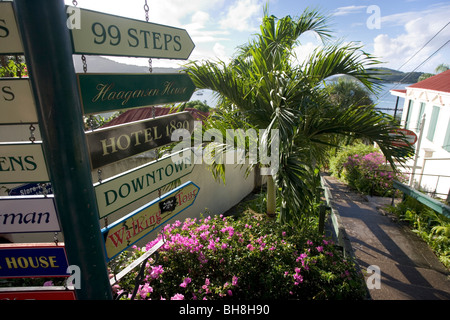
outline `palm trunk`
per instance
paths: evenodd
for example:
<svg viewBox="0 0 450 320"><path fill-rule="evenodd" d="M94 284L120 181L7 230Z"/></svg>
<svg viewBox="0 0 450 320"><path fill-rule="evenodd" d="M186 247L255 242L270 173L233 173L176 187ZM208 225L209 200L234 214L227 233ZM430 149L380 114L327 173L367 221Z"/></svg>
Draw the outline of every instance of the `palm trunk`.
<svg viewBox="0 0 450 320"><path fill-rule="evenodd" d="M275 183L272 175L268 175L267 178L267 215L273 219L276 215L275 211L276 209L276 194Z"/></svg>

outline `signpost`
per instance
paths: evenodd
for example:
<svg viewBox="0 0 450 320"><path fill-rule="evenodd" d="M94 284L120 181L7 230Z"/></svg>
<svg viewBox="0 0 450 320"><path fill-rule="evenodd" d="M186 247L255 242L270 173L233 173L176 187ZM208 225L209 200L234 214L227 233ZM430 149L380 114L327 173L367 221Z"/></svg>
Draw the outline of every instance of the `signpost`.
<svg viewBox="0 0 450 320"><path fill-rule="evenodd" d="M178 73L180 74L77 74L80 93L84 114L92 114L138 107L187 101L190 99L195 90L195 86L190 77L186 74Z"/></svg>
<svg viewBox="0 0 450 320"><path fill-rule="evenodd" d="M13 5L19 28L31 83L33 90L41 135L44 142L43 147L54 193L59 219L64 237L64 243L70 265L78 266L80 272L79 283L74 289L77 299L112 300L112 294L104 252L101 231L93 186L89 157L84 129L81 105L73 62L73 49L68 28L66 8L62 0L52 1L51 6L46 0L14 0ZM21 262L25 267L25 262L36 264L32 257L38 257L39 268L27 271L47 270L61 268L61 273L65 275L67 264L49 257L58 256L53 252L39 252L35 251L32 256L19 256L15 259L19 268ZM37 144L27 144L26 152ZM6 166L11 159L7 158L1 166ZM53 245L53 250L62 251ZM0 272L6 271L4 264ZM29 179L19 179L34 183ZM36 162L36 172L39 166ZM26 174L31 175L31 169ZM32 258L31 262L27 258Z"/></svg>
<svg viewBox="0 0 450 320"><path fill-rule="evenodd" d="M165 186L174 181L191 173L194 166L192 150L189 155L174 163L171 156L165 157L128 171L116 176L95 184L94 185L99 211L99 218L102 218Z"/></svg>
<svg viewBox="0 0 450 320"><path fill-rule="evenodd" d="M53 244L43 245L37 246L24 246L14 245L16 246L4 245L0 245L0 278L38 277L68 277L67 270L68 264L64 247Z"/></svg>
<svg viewBox="0 0 450 320"><path fill-rule="evenodd" d="M154 119L137 121L129 123L101 129L86 133L86 136L89 149L92 169L95 169L105 165L113 163L132 156L173 142L171 139L172 132L177 129L184 129L188 130L192 133L194 125L194 120L191 114L187 111L159 117Z"/></svg>
<svg viewBox="0 0 450 320"><path fill-rule="evenodd" d="M12 4L12 2L0 2L0 54L23 54L24 50L22 44L18 29Z"/></svg>
<svg viewBox="0 0 450 320"><path fill-rule="evenodd" d="M4 183L38 182L45 182L49 181L48 173L41 143L0 143L0 181Z"/></svg>
<svg viewBox="0 0 450 320"><path fill-rule="evenodd" d="M72 14L71 19L77 19L81 28L70 28L73 45L73 53L81 54L123 56L174 59L188 59L195 46L186 30L117 16L84 9L70 7Z"/></svg>
<svg viewBox="0 0 450 320"><path fill-rule="evenodd" d="M59 219L66 246L44 244L0 245L0 278L45 277L68 277L68 262L80 270L80 280L67 298L90 299L113 299L106 262L165 222L192 205L200 189L191 182L187 183L131 213L107 228L100 230L99 213L91 175L93 169L172 142L171 135L175 129L193 130L193 117L188 113L179 113L163 117L85 133L82 118L84 106L86 114L164 103L189 100L195 88L187 75L81 75L77 78L74 72L72 53L85 54L177 59L187 59L195 46L185 30L71 7L71 15L62 0L54 1L50 6L45 0L0 2L0 54L24 54L31 77L27 80L5 79L0 80L0 110L3 116L0 124L38 123L43 143L0 143L0 183L35 183L50 182L56 196L29 197L1 199L0 232L33 232L54 229ZM193 170L187 163L169 164L164 158L151 172L145 173L144 193L161 183ZM137 196L143 196L139 191L144 175L135 176L130 172L127 178L132 183L123 180L118 189L108 189L102 195L112 206L111 190L117 192L118 197L124 196L127 186L133 187ZM0 298L16 299L37 297L51 299L50 292L33 292L31 287L27 292L10 294L0 290ZM60 292L56 297L67 297L66 292Z"/></svg>
<svg viewBox="0 0 450 320"><path fill-rule="evenodd" d="M407 129L403 129L399 128L390 133L391 136L398 138L398 140L393 143L393 145L398 146L409 146L415 144L417 141L417 135L412 131ZM405 142L404 138L405 139L407 140Z"/></svg>
<svg viewBox="0 0 450 320"><path fill-rule="evenodd" d="M0 124L10 124L33 123L38 123L36 108L29 81L29 79L17 78L4 78L0 80L0 111L1 115L0 120Z"/></svg>
<svg viewBox="0 0 450 320"><path fill-rule="evenodd" d="M53 196L19 196L17 197L0 197L0 233L46 232L59 232L60 228Z"/></svg>
<svg viewBox="0 0 450 320"><path fill-rule="evenodd" d="M102 229L104 238L106 255L108 260L112 259L124 250L128 248L148 234L167 222L185 210L193 204L198 194L200 188L190 181L184 184L134 211L107 227Z"/></svg>

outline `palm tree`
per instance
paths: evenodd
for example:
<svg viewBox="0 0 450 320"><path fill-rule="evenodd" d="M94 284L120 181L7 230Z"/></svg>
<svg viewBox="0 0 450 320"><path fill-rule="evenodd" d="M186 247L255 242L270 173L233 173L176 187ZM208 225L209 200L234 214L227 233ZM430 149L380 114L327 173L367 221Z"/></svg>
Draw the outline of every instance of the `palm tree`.
<svg viewBox="0 0 450 320"><path fill-rule="evenodd" d="M278 152L279 170L267 176L267 214L272 217L276 211L276 191L281 195L279 206L281 219L286 222L295 221L300 222L308 218L307 212L312 211L319 195L317 172L318 165L323 161L330 144L331 138L337 135L363 137L378 143L390 162L404 155L404 150L391 144L392 139L389 133L392 129L391 119L387 115L378 113L370 106L362 108L355 106L344 108L331 104L321 85L326 78L339 74L349 75L360 81L365 87L373 91L377 88L371 82L376 79L377 69L366 69L375 66L379 61L361 50L361 46L353 44L341 45L328 45L315 51L308 60L299 65L294 64L294 49L299 43L299 37L307 31L313 31L325 42L331 38L326 18L317 11L307 9L298 18L286 17L279 19L269 16L265 8L259 34L246 45L240 47L234 60L228 64L222 61L191 62L187 67L187 71L198 88L213 90L223 98L224 103L211 122L205 124L205 129L214 127L224 133L226 129L245 128L266 129L265 133L278 131L279 145ZM274 136L264 135L263 140L267 149L271 148ZM223 164L216 164L216 172L223 174Z"/></svg>

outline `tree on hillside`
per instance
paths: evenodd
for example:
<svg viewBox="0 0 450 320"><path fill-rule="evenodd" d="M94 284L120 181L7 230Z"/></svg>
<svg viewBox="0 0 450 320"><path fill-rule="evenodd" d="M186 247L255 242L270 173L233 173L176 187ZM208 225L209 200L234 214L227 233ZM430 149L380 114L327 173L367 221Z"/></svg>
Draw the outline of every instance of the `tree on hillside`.
<svg viewBox="0 0 450 320"><path fill-rule="evenodd" d="M370 92L356 81L347 79L340 76L338 79L326 84L326 90L329 95L330 103L336 104L342 107L348 107L352 105L365 106L373 105L373 101L370 96Z"/></svg>
<svg viewBox="0 0 450 320"><path fill-rule="evenodd" d="M206 102L206 101L203 102L199 100L191 100L193 101L189 101L184 104L184 108L192 108L205 112L209 112L211 108L210 107Z"/></svg>
<svg viewBox="0 0 450 320"><path fill-rule="evenodd" d="M422 81L435 75L441 73L450 69L450 66L442 63L443 64L439 64L435 69L435 73L425 73L421 75L418 79L418 82Z"/></svg>
<svg viewBox="0 0 450 320"><path fill-rule="evenodd" d="M371 106L363 108L353 105L343 108L330 102L322 84L328 77L340 74L352 76L369 90L374 90L373 81L377 79L377 71L373 67L379 63L376 59L363 51L361 46L352 43L344 45L328 44L323 48L316 49L304 63L294 64L294 50L299 44L299 37L306 32L313 31L325 42L331 39L327 18L315 10L306 9L297 19L288 16L279 19L265 11L259 33L245 45L240 47L234 60L229 63L218 61L191 62L186 68L197 88L214 90L226 103L221 106L219 112L205 123L202 129L215 128L225 135L226 129L265 129L265 134L258 137L266 149L276 153L280 169L267 175L267 214L271 216L279 212L281 221L295 223L306 226L320 196L320 182L317 169L324 158L334 136L349 136L366 138L378 144L392 165L395 159L401 159L405 152L403 148L392 145L392 138L388 133L394 128L390 116L375 111ZM271 144L276 138L273 129L278 130L279 147L277 151ZM214 167L223 178L224 165L217 162ZM280 196L276 207L276 193Z"/></svg>

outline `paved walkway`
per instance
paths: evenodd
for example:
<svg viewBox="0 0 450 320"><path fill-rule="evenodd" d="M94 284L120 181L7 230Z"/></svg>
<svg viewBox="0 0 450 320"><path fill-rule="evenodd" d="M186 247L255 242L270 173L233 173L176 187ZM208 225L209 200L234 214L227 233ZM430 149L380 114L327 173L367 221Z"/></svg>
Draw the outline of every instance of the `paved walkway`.
<svg viewBox="0 0 450 320"><path fill-rule="evenodd" d="M355 256L367 279L370 275L365 272L370 265L378 266L381 273L380 289L369 289L371 299L376 300L450 300L450 273L440 262L424 241L423 241L406 227L394 221L388 216L383 214L379 207L390 203L392 199L366 197L350 191L347 186L333 177L323 176L331 192L332 198L332 204L339 213L341 222L353 249Z"/></svg>

